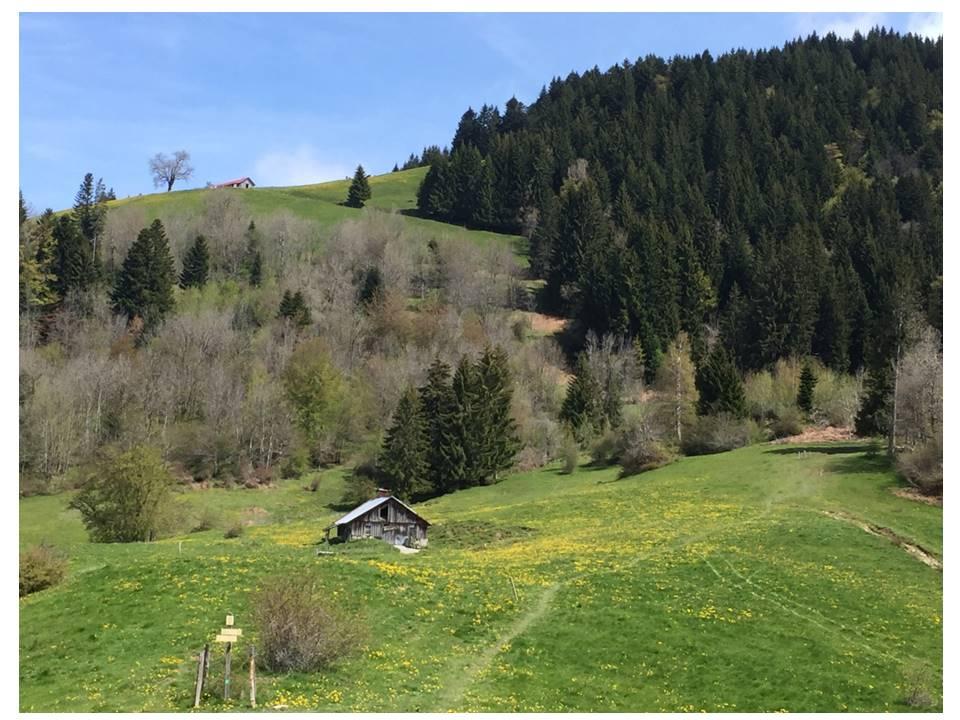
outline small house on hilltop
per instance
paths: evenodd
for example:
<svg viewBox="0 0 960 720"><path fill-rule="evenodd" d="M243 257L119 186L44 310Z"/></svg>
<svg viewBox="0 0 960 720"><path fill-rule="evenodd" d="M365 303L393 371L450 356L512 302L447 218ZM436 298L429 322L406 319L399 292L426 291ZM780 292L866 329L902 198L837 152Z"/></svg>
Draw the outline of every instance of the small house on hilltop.
<svg viewBox="0 0 960 720"><path fill-rule="evenodd" d="M394 545L414 544L421 545L427 543L427 529L430 523L420 516L404 503L383 489L378 489L378 497L367 501L342 517L326 528L327 540L330 541L330 531L336 528L336 537L341 541L366 538L377 538Z"/></svg>
<svg viewBox="0 0 960 720"><path fill-rule="evenodd" d="M240 178L213 185L214 188L248 188L255 187L255 183L249 176Z"/></svg>

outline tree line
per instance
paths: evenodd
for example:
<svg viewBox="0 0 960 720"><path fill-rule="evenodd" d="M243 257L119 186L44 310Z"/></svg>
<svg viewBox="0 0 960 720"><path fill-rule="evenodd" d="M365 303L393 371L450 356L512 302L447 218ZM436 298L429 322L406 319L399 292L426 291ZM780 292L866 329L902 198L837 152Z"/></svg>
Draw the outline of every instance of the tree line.
<svg viewBox="0 0 960 720"><path fill-rule="evenodd" d="M883 366L893 351L888 329L897 302L909 303L940 328L942 271L942 42L877 30L845 40L814 36L771 50L729 53L715 60L707 53L665 61L654 56L552 81L529 108L512 97L502 114L492 105L463 113L448 155L435 157L419 191L418 206L425 215L465 225L525 233L530 239L531 273L546 280L544 307L577 319L582 329L640 338L651 374L679 329L689 334L698 363L706 354L707 328L714 327L742 370L766 367L781 357L813 355L837 371Z"/></svg>

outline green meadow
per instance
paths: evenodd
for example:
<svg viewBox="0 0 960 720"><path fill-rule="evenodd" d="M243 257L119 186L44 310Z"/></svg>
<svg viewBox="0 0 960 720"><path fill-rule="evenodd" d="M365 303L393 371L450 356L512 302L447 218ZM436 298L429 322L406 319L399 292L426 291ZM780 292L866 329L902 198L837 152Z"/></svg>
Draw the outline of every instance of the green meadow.
<svg viewBox="0 0 960 720"><path fill-rule="evenodd" d="M350 181L346 179L310 185L285 187L261 187L225 190L195 189L152 194L121 199L108 203L111 208L132 207L142 209L148 222L161 215L195 215L201 213L208 197L213 193L228 192L241 199L253 218L258 221L280 211L288 211L323 228L331 227L343 221L359 217L363 210L343 206ZM370 177L372 196L365 206L385 211L396 211L401 215L407 228L426 239L441 238L469 241L481 246L497 243L507 243L523 261L526 253L526 241L522 237L460 227L419 217L416 213L416 197L419 186L428 169L425 167Z"/></svg>
<svg viewBox="0 0 960 720"><path fill-rule="evenodd" d="M320 674L259 676L258 709L344 711L908 711L905 699L918 684L931 696L930 710L942 709L942 574L882 534L864 532L863 523L888 529L938 559L942 557L942 510L893 495L897 480L868 443L805 446L764 444L714 456L687 458L646 474L618 480L618 468L585 468L566 476L555 467L513 475L496 485L457 492L415 507L432 524L428 549L407 556L376 540L331 546L332 555L315 554L325 526L342 512L335 507L345 484L342 469L282 482L272 489L190 490L177 495L180 514L216 513L217 527L152 543L91 545L65 495L20 500L21 545L51 542L70 557L66 582L20 601L20 708L24 711L186 711L192 704L197 653L233 612L244 634L236 653L242 659L258 631L249 622L250 593L276 573L316 574L328 598L358 616L365 637L356 652ZM222 649L217 646L203 710L247 708L243 667L236 670L234 700L222 702ZM247 526L240 539L223 539L223 528L238 520Z"/></svg>

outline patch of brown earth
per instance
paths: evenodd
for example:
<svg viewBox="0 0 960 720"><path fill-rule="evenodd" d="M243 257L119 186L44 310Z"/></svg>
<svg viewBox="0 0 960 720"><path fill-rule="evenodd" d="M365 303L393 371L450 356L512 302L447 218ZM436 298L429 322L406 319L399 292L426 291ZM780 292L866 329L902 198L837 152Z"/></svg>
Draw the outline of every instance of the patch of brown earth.
<svg viewBox="0 0 960 720"><path fill-rule="evenodd" d="M942 561L929 551L899 535L889 528L875 525L867 522L841 511L822 511L826 516L853 524L869 534L885 538L897 545L910 555L932 568L942 570Z"/></svg>
<svg viewBox="0 0 960 720"><path fill-rule="evenodd" d="M568 319L559 317L545 315L540 313L525 313L531 324L532 331L536 333L548 334L554 334L563 330L568 323Z"/></svg>
<svg viewBox="0 0 960 720"><path fill-rule="evenodd" d="M774 440L771 444L793 444L814 443L848 441L856 438L852 428L844 428L829 426L827 427L808 427L800 434Z"/></svg>
<svg viewBox="0 0 960 720"><path fill-rule="evenodd" d="M942 496L931 496L925 495L915 488L891 488L891 492L899 497L933 506L943 507L943 500Z"/></svg>

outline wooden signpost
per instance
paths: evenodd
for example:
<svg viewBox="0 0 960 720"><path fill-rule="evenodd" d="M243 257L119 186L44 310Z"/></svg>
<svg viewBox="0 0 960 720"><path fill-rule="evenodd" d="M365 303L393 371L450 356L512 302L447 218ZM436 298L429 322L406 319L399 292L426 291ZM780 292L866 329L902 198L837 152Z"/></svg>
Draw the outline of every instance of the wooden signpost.
<svg viewBox="0 0 960 720"><path fill-rule="evenodd" d="M233 627L234 617L232 614L227 614L225 621L225 626L215 638L216 642L226 643L225 652L224 696L224 700L229 700L230 696L231 668L231 655L232 645L237 642L242 633L241 629Z"/></svg>
<svg viewBox="0 0 960 720"><path fill-rule="evenodd" d="M235 617L231 614L227 614L224 626L215 637L216 642L225 643L224 696L224 700L230 700L232 647L243 634L242 630L233 626ZM199 707L203 688L209 672L210 658L209 645L205 645L199 659L194 704L194 708ZM250 646L250 697L252 707L256 709L255 648Z"/></svg>

